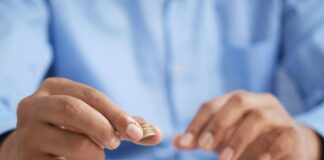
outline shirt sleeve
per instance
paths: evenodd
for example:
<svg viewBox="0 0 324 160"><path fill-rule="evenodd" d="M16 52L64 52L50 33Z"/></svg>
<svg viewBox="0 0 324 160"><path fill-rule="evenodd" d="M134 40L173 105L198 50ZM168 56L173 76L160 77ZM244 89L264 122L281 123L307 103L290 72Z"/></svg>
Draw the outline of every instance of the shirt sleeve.
<svg viewBox="0 0 324 160"><path fill-rule="evenodd" d="M283 23L283 52L282 65L284 69L295 83L306 108L306 112L302 114L296 115L296 119L312 128L322 135L324 135L324 8L324 0L318 0L304 1L302 0L284 0Z"/></svg>
<svg viewBox="0 0 324 160"><path fill-rule="evenodd" d="M50 44L48 40L48 14L45 1L37 0L22 0L18 1L8 0L1 0L0 3L0 134L5 133L6 131L14 129L16 125L16 113L17 105L21 99L33 93L43 78L50 64L52 58L51 53Z"/></svg>

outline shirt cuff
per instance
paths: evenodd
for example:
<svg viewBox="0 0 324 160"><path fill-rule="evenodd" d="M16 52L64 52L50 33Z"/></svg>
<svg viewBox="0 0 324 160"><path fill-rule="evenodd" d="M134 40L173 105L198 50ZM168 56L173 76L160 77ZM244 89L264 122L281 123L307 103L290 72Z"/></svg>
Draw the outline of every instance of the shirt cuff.
<svg viewBox="0 0 324 160"><path fill-rule="evenodd" d="M323 123L324 119L324 104L322 104L309 111L298 115L296 116L295 117L297 121L311 128L315 131L321 136L324 137L324 127Z"/></svg>
<svg viewBox="0 0 324 160"><path fill-rule="evenodd" d="M11 130L4 133L5 134L0 135L0 146L2 146L2 144L6 139L14 130Z"/></svg>
<svg viewBox="0 0 324 160"><path fill-rule="evenodd" d="M324 127L323 123L324 119L324 104L322 104L320 105L314 109L296 116L296 120L305 125L313 129L321 140L321 160L324 160L324 139L323 141L324 133Z"/></svg>
<svg viewBox="0 0 324 160"><path fill-rule="evenodd" d="M321 150L320 148L321 154L320 160L324 160L324 138L320 135L317 133L316 133L318 137L320 140L320 144Z"/></svg>

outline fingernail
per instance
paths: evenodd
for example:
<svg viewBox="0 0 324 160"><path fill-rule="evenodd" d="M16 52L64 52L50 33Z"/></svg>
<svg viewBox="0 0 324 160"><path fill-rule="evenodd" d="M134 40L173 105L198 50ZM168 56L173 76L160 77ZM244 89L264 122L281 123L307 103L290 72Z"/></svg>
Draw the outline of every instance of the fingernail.
<svg viewBox="0 0 324 160"><path fill-rule="evenodd" d="M204 133L203 135L199 140L199 147L206 150L212 150L212 146L214 141L213 135L209 132L208 133Z"/></svg>
<svg viewBox="0 0 324 160"><path fill-rule="evenodd" d="M270 154L268 153L264 154L260 159L261 160L271 160L272 158Z"/></svg>
<svg viewBox="0 0 324 160"><path fill-rule="evenodd" d="M185 135L181 138L180 143L181 146L186 147L190 146L191 142L192 144L193 139L193 135L190 133L185 133L187 134L183 134Z"/></svg>
<svg viewBox="0 0 324 160"><path fill-rule="evenodd" d="M142 129L138 126L132 123L128 124L128 125L126 129L126 132L128 136L134 140L136 140L136 141L140 139L141 139L141 138L143 134L143 133Z"/></svg>
<svg viewBox="0 0 324 160"><path fill-rule="evenodd" d="M232 159L232 158L234 154L233 150L229 147L226 148L222 151L220 155L221 159L222 160L228 160Z"/></svg>
<svg viewBox="0 0 324 160"><path fill-rule="evenodd" d="M115 149L120 145L120 141L118 137L117 139L115 136L111 138L107 145L107 149L108 148L112 150Z"/></svg>

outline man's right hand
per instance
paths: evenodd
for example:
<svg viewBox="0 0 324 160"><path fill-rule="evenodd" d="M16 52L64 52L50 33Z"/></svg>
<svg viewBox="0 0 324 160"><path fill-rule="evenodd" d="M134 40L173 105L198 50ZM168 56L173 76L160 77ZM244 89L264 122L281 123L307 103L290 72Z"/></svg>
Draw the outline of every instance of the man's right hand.
<svg viewBox="0 0 324 160"><path fill-rule="evenodd" d="M124 112L118 107L102 93L88 86L62 78L50 78L45 80L37 92L21 101L18 108L17 115L18 120L16 129L3 143L0 150L0 160L57 160L61 159L74 160L102 160L105 156L102 148L116 149L119 145L121 140L126 140L143 145L156 145L161 141L162 137L160 130L156 127L156 136L141 140L143 133L140 124L146 122L141 118L131 117Z"/></svg>

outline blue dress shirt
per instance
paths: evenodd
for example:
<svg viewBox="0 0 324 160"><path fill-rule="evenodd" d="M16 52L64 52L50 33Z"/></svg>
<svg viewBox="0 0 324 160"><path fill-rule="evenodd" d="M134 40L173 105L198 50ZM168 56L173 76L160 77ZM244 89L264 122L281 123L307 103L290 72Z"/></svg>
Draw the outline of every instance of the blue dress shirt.
<svg viewBox="0 0 324 160"><path fill-rule="evenodd" d="M0 134L15 127L17 105L21 99L33 93L46 76L64 77L87 84L102 91L131 115L141 115L161 128L165 136L163 142L155 147L142 147L125 142L117 151L107 151L107 158L150 159L213 159L217 156L213 153L178 151L173 148L170 142L174 134L184 131L197 110L204 101L237 89L242 89L254 92L271 92L280 98L289 112L299 121L308 125L324 136L324 0L318 0L67 0L0 0ZM290 83L282 84L281 79L285 79Z"/></svg>

